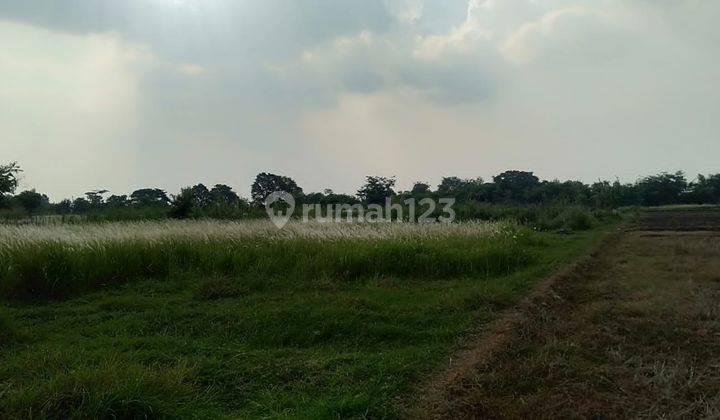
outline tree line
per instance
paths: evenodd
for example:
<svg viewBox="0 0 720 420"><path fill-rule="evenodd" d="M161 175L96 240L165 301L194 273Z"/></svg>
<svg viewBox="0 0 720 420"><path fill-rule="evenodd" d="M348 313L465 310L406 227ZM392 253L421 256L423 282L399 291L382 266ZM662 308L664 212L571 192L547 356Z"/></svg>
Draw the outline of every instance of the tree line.
<svg viewBox="0 0 720 420"><path fill-rule="evenodd" d="M52 202L43 194L34 190L27 190L16 194L22 170L16 162L0 166L0 209L7 213L31 215L46 214L108 215L120 218L204 217L227 218L262 217L265 199L274 191L285 191L291 193L299 203L327 205L332 204L383 204L388 197L400 203L409 198L440 198L451 197L461 204L544 205L574 205L605 209L613 209L628 206L654 206L678 204L720 204L720 174L699 175L690 182L683 172L665 173L644 177L633 183L602 181L589 184L578 181L540 180L533 172L513 170L503 172L486 181L481 178L467 179L452 176L446 177L434 188L426 182L416 182L409 191L397 191L395 177L367 176L365 182L354 195L336 193L329 189L319 192L306 192L290 177L268 173L259 173L252 185L250 198L240 197L229 185L219 184L210 187L200 184L183 188L178 194L170 195L160 188L141 188L128 195L115 195L106 190L94 190L85 193L83 197Z"/></svg>

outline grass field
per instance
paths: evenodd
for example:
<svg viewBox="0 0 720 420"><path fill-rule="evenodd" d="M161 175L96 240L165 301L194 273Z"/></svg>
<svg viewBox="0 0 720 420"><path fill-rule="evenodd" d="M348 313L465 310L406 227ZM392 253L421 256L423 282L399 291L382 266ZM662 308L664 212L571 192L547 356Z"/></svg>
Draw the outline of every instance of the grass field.
<svg viewBox="0 0 720 420"><path fill-rule="evenodd" d="M668 207L643 213L634 228L616 236L579 270L560 280L534 304L525 308L521 323L509 334L507 342L494 353L487 356L437 408L436 418L611 418L708 419L720 418L720 339L720 211L706 208Z"/></svg>
<svg viewBox="0 0 720 420"><path fill-rule="evenodd" d="M400 401L423 376L434 371L466 334L518 300L540 278L595 244L612 224L572 235L535 232L511 223L469 223L446 226L390 225L362 226L347 225L295 226L275 234L266 223L159 222L134 224L0 226L0 288L3 302L0 313L0 417L293 417L298 418L401 417Z"/></svg>

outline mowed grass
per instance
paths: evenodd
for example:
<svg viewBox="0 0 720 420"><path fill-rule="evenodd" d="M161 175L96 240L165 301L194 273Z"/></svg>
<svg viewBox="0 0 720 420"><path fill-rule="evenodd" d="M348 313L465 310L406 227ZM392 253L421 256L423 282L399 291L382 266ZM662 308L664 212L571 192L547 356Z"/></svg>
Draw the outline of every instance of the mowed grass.
<svg viewBox="0 0 720 420"><path fill-rule="evenodd" d="M47 238L4 248L1 261L4 298L0 323L0 417L199 417L282 417L299 418L398 417L403 410L396 403L424 375L432 372L474 326L491 319L498 311L516 302L538 279L594 244L609 226L571 235L542 234L505 224L497 229L431 234L338 235L325 238L298 234L281 240L256 237L179 240L127 240L82 246L82 241L69 243ZM134 271L151 263L158 271Z"/></svg>

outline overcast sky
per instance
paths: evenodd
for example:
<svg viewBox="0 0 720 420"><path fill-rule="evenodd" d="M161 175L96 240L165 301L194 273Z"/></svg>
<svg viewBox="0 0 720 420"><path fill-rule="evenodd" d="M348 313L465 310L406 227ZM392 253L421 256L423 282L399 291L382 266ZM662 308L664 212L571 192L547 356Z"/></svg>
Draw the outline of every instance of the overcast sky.
<svg viewBox="0 0 720 420"><path fill-rule="evenodd" d="M652 172L686 170L692 178L696 173L719 172L720 140L720 2L712 0L224 0L3 0L0 4L0 162L18 161L24 169L22 189L36 188L57 200L101 188L124 194L140 187L160 187L174 193L184 185L227 183L246 196L255 174L266 171L292 176L307 191L331 188L339 192L354 192L367 174L397 176L401 189L419 180L436 184L442 176L485 177L507 169L528 169L547 179L620 179L630 181Z"/></svg>

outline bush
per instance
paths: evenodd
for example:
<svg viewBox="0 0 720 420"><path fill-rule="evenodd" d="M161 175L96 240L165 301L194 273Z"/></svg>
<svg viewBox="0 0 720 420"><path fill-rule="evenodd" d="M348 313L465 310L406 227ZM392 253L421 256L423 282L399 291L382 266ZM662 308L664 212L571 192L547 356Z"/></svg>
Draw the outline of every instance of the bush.
<svg viewBox="0 0 720 420"><path fill-rule="evenodd" d="M590 229L595 225L595 218L588 210L581 207L567 207L563 209L559 208L549 208L541 214L534 226L541 230L561 230L582 231Z"/></svg>

